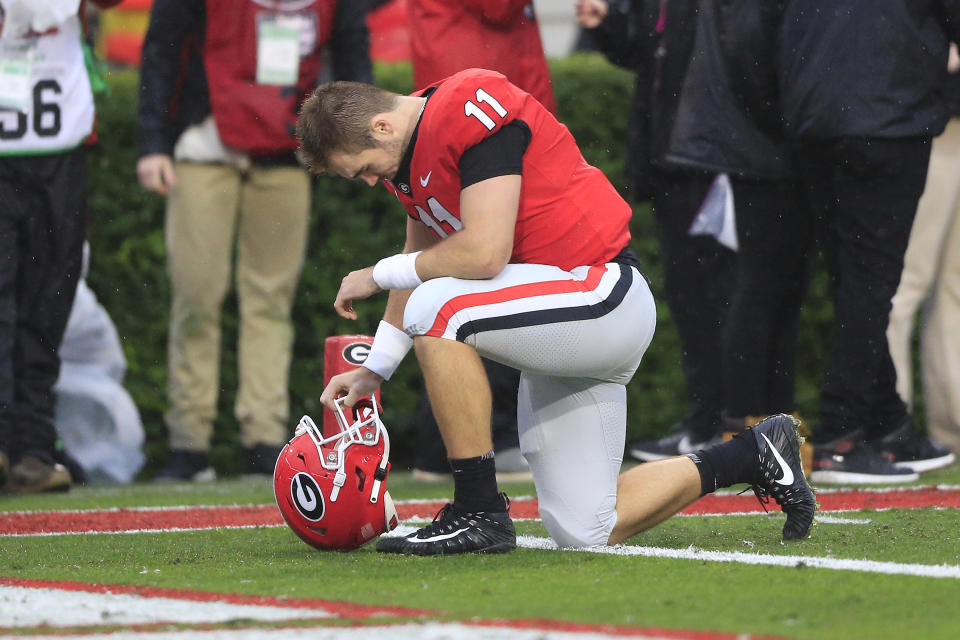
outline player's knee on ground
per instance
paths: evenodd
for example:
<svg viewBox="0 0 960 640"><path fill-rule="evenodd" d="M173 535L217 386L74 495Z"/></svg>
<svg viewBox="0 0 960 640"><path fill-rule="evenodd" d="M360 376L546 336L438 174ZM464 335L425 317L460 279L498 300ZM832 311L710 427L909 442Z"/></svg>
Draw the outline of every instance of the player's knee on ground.
<svg viewBox="0 0 960 640"><path fill-rule="evenodd" d="M612 510L599 515L593 524L587 525L581 524L570 510L549 500L541 497L539 509L542 521L550 537L561 547L587 547L607 544L610 535L616 523L616 511Z"/></svg>

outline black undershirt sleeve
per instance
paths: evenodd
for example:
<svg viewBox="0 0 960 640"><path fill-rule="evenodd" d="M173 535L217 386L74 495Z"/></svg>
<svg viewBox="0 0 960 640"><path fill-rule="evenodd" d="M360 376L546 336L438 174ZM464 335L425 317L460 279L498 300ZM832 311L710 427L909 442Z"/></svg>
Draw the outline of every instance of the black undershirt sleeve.
<svg viewBox="0 0 960 640"><path fill-rule="evenodd" d="M530 129L525 122L515 120L503 126L500 130L464 152L461 157L459 166L462 189L487 179L504 175L521 175L523 156L529 144L531 137Z"/></svg>

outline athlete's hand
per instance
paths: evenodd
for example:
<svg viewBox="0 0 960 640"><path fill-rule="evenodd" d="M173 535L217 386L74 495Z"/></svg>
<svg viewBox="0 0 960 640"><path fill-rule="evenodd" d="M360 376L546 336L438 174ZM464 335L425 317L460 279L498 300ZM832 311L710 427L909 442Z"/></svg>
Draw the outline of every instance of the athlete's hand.
<svg viewBox="0 0 960 640"><path fill-rule="evenodd" d="M361 270L351 272L344 277L334 303L335 311L342 317L355 320L358 316L353 307L354 300L367 298L381 290L373 279L373 265Z"/></svg>
<svg viewBox="0 0 960 640"><path fill-rule="evenodd" d="M320 399L323 404L335 411L335 400L340 397L346 396L344 403L346 407L353 407L360 398L373 394L380 386L383 381L381 376L362 366L352 370L332 377L321 395Z"/></svg>
<svg viewBox="0 0 960 640"><path fill-rule="evenodd" d="M175 186L176 181L171 156L164 154L149 154L139 159L136 170L138 179L143 188L164 195L168 195L170 189Z"/></svg>
<svg viewBox="0 0 960 640"><path fill-rule="evenodd" d="M585 28L591 29L595 28L601 24L607 15L609 7L605 0L577 0L576 7L576 13L579 24Z"/></svg>

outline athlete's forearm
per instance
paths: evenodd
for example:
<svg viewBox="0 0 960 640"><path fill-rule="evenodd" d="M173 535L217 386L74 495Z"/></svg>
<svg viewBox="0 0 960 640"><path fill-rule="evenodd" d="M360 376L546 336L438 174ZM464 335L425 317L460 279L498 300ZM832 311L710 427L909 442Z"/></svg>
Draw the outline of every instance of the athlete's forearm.
<svg viewBox="0 0 960 640"><path fill-rule="evenodd" d="M433 278L447 276L465 279L487 279L498 275L508 263L512 254L522 181L520 175L504 175L482 181L466 188L461 192L460 217L463 226L461 230L448 236L420 254L416 264L418 276L424 281Z"/></svg>

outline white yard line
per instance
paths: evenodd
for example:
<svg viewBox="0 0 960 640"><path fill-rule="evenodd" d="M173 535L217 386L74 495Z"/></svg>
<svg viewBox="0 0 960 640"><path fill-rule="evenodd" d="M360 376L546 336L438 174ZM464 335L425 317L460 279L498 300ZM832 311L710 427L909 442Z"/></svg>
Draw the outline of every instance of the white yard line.
<svg viewBox="0 0 960 640"><path fill-rule="evenodd" d="M617 633L589 632L478 626L460 623L413 623L388 625L366 625L358 627L301 627L275 630L258 628L172 631L145 631L125 630L108 634L111 640L287 640L298 637L314 640L561 640L608 640L612 637L622 638L627 637L639 640L673 640L684 636L659 634L655 632ZM58 635L53 636L37 635L28 636L30 640L90 640L90 635ZM726 634L717 637L728 638Z"/></svg>
<svg viewBox="0 0 960 640"><path fill-rule="evenodd" d="M789 567L809 567L836 570L923 577L960 579L960 565L930 565L810 556L759 554L736 552L703 550L692 546L682 549L627 545L599 546L575 549L561 549L549 538L530 536L518 536L517 543L521 548L628 556L649 557ZM402 525L386 536L407 535L417 530L414 526Z"/></svg>
<svg viewBox="0 0 960 640"><path fill-rule="evenodd" d="M179 527L144 529L134 529L115 531L92 530L80 531L42 532L22 534L3 534L2 538L27 537L41 537L91 535L120 535L166 533L185 533L214 530L235 529L280 528L285 528L287 524L279 523L277 524L235 525L213 525L205 527Z"/></svg>
<svg viewBox="0 0 960 640"><path fill-rule="evenodd" d="M116 535L173 533L227 529L284 528L286 524L278 523L276 524L230 525L214 525L203 527L178 527L135 529L129 529L118 531L88 530L26 533L22 534L15 533L3 534L4 538L69 536L84 535ZM821 524L870 524L871 518L844 518L825 515L831 513L856 513L858 510L832 510L828 511L818 511L817 522ZM776 517L781 515L777 512L748 511L746 512L712 513L688 514L684 513L675 514L675 517L685 518L694 517L740 517L759 516ZM425 524L432 521L432 517L413 516L402 521L411 524ZM135 509L122 509L148 511L180 510L184 507L150 507ZM539 522L540 518L513 518L513 522ZM97 511L109 512L117 511L111 508ZM872 511L885 511L891 509L875 509ZM57 513L71 513L69 510ZM207 508L223 508L221 507L203 507Z"/></svg>
<svg viewBox="0 0 960 640"><path fill-rule="evenodd" d="M235 620L279 621L301 619L337 618L335 614L320 608L311 609L239 604L224 602L200 602L193 600L159 597L144 597L128 594L115 594L0 585L0 611L4 612L0 619L0 626L23 628L43 626L59 626L122 625L164 623L193 624L220 623Z"/></svg>
<svg viewBox="0 0 960 640"><path fill-rule="evenodd" d="M452 640L602 640L614 637L627 637L649 640L686 639L731 640L730 634L705 632L663 631L655 629L613 627L541 620L438 622L423 618L424 612L417 613L419 619L406 623L376 624L373 616L391 615L409 617L398 611L338 609L338 603L303 601L256 603L231 601L231 595L196 592L195 597L161 594L137 594L40 586L0 585L0 638L24 638L52 640L76 639L86 640L100 633L103 627L111 640L148 638L152 640L287 640L293 636L324 640ZM260 627L257 623L284 624L301 621L295 628ZM55 635L33 635L37 630ZM231 624L229 628L214 625Z"/></svg>

